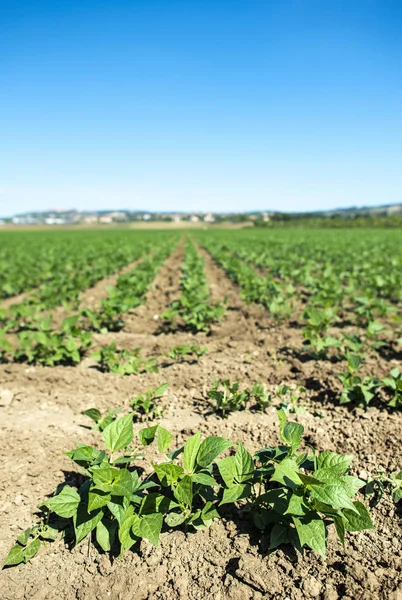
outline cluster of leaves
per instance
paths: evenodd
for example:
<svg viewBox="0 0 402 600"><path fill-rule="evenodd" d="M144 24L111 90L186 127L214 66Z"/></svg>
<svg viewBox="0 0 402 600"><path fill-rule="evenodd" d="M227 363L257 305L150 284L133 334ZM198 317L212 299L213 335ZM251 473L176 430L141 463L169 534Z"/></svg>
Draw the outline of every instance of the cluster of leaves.
<svg viewBox="0 0 402 600"><path fill-rule="evenodd" d="M37 331L26 330L18 333L18 346L13 352L13 358L18 361L27 362L31 364L39 364L48 366L61 365L73 365L80 362L88 349L92 344L92 336L90 332L82 331L77 325L79 315L75 315L64 319L62 326L61 332L57 332L52 329L52 320L50 316L40 323Z"/></svg>
<svg viewBox="0 0 402 600"><path fill-rule="evenodd" d="M364 482L347 474L352 457L325 451L313 456L300 451L303 429L301 425L287 422L284 411L278 411L282 446L262 448L253 457L240 442L234 455L217 458L235 445L230 440L211 435L202 441L199 431L188 439L183 447L167 453L174 436L158 424L138 432L140 444L147 446L156 439L158 451L165 456L162 462L154 463L152 472L146 477L134 463L140 457L137 447L133 447L133 415L129 414L114 420L103 429L102 434L105 449L100 450L82 444L67 454L83 471L86 479L77 490L68 485L59 488L54 496L39 506L44 515L42 522L22 534L6 558L5 567L28 561L35 555L44 539L53 539L61 532L65 540L77 544L90 535L105 552L119 550L121 555L143 537L157 546L162 527L169 529L183 525L197 529L210 525L213 519L220 517L221 506L228 505L250 516L250 522L269 537L271 549L290 543L300 550L305 546L325 557L328 525L333 522L340 539L344 544L346 532L374 528L364 504L353 499Z"/></svg>
<svg viewBox="0 0 402 600"><path fill-rule="evenodd" d="M199 359L204 355L208 353L208 348L204 347L194 344L188 345L180 345L172 347L172 348L167 356L175 362L183 363L181 362L194 362L199 363Z"/></svg>
<svg viewBox="0 0 402 600"><path fill-rule="evenodd" d="M132 351L125 349L117 349L116 342L112 343L93 353L91 357L98 361L101 372L110 372L121 375L128 375L146 372L158 372L157 360L154 358L147 358L140 355L140 349L137 348Z"/></svg>
<svg viewBox="0 0 402 600"><path fill-rule="evenodd" d="M227 309L220 303L211 304L209 294L203 259L199 255L191 242L187 239L185 251L185 260L182 269L182 275L180 283L181 291L180 298L171 303L168 311L164 312L161 316L163 321L162 327L166 329L173 330L179 326L194 333L202 331L209 332L212 323L220 322Z"/></svg>
<svg viewBox="0 0 402 600"><path fill-rule="evenodd" d="M341 343L338 339L328 334L328 329L337 321L336 308L327 307L322 309L313 308L309 308L305 310L303 317L306 321L304 329L302 331L305 341L304 349L309 352L313 351L316 357L321 357L326 356L328 348L339 348Z"/></svg>
<svg viewBox="0 0 402 600"><path fill-rule="evenodd" d="M392 396L387 405L393 408L402 408L402 376L398 368L392 369L389 376L381 380L376 377L369 376L363 377L359 374L363 361L362 356L347 352L347 371L337 376L343 385L343 389L340 396L340 404L346 404L351 403L358 406L366 407L376 395L380 387L384 388L386 392L390 391Z"/></svg>
<svg viewBox="0 0 402 600"><path fill-rule="evenodd" d="M134 420L153 420L161 418L165 410L165 406L161 406L159 402L167 391L169 384L166 382L156 388L150 388L143 394L137 395L131 402L131 406L134 413Z"/></svg>
<svg viewBox="0 0 402 600"><path fill-rule="evenodd" d="M264 411L270 405L272 398L272 394L268 393L262 384L255 383L251 389L241 389L239 381L232 383L229 379L214 381L211 389L207 391L207 397L214 401L214 409L223 416L235 411L244 410L252 403L255 409Z"/></svg>

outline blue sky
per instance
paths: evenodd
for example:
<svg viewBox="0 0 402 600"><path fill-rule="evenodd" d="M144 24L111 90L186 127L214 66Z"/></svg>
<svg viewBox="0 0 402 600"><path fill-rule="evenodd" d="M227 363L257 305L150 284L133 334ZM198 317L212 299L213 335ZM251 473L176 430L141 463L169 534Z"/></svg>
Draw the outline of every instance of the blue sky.
<svg viewBox="0 0 402 600"><path fill-rule="evenodd" d="M399 1L371 0L138 0L0 1L0 215L58 207L86 209L125 208L155 210L310 210L343 206L402 202L402 5Z"/></svg>

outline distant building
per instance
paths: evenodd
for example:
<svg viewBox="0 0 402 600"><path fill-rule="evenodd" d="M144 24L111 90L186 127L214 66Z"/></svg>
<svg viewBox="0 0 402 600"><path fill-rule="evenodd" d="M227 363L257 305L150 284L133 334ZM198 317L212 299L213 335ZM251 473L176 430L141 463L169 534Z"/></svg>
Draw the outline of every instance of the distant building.
<svg viewBox="0 0 402 600"><path fill-rule="evenodd" d="M84 217L83 222L86 224L94 224L98 222L98 218L97 215L88 215Z"/></svg>
<svg viewBox="0 0 402 600"><path fill-rule="evenodd" d="M113 221L112 217L111 217L108 215L103 215L99 217L99 223L106 224L111 224Z"/></svg>
<svg viewBox="0 0 402 600"><path fill-rule="evenodd" d="M190 218L190 222L196 223L200 221L200 218L196 215L191 215Z"/></svg>
<svg viewBox="0 0 402 600"><path fill-rule="evenodd" d="M203 218L204 223L205 222L209 222L210 223L215 222L215 218L212 214L208 213L210 214L206 214Z"/></svg>

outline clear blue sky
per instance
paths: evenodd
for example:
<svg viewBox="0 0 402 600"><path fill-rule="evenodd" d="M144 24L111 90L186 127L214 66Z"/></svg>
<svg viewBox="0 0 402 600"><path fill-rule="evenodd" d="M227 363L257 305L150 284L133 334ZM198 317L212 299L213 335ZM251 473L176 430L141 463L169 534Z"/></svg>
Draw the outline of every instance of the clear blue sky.
<svg viewBox="0 0 402 600"><path fill-rule="evenodd" d="M32 0L0 0L0 215L51 207L148 209L153 210L241 210L265 209L304 210L354 205L402 202L402 3L398 0L193 0Z"/></svg>

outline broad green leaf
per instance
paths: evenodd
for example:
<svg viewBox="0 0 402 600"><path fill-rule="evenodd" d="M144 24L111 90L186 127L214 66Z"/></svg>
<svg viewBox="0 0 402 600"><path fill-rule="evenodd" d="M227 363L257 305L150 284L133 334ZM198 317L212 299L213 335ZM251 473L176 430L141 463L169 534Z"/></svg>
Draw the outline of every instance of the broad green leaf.
<svg viewBox="0 0 402 600"><path fill-rule="evenodd" d="M170 383L166 382L154 390L153 397L155 398L159 398L164 395L164 394L167 390L169 386L169 384Z"/></svg>
<svg viewBox="0 0 402 600"><path fill-rule="evenodd" d="M333 518L336 531L340 540L343 546L344 544L345 546L345 520L340 516L334 516Z"/></svg>
<svg viewBox="0 0 402 600"><path fill-rule="evenodd" d="M95 408L91 408L86 410L81 413L87 416L96 423L98 423L101 419L101 414L99 410Z"/></svg>
<svg viewBox="0 0 402 600"><path fill-rule="evenodd" d="M158 546L159 537L161 530L163 522L163 515L160 513L155 513L153 514L144 515L139 522L139 528L140 536L150 541L154 546Z"/></svg>
<svg viewBox="0 0 402 600"><path fill-rule="evenodd" d="M219 472L223 480L227 487L229 487L233 485L236 474L236 461L235 456L230 456L223 459L216 460L216 463L218 467Z"/></svg>
<svg viewBox="0 0 402 600"><path fill-rule="evenodd" d="M73 517L76 513L81 499L80 495L73 488L69 486L65 486L59 494L50 499L44 503L44 506L47 506L50 510L54 512L59 516L65 518L69 518Z"/></svg>
<svg viewBox="0 0 402 600"><path fill-rule="evenodd" d="M150 444L154 441L156 433L160 425L156 425L154 426L141 429L138 433L141 443L145 446L149 445Z"/></svg>
<svg viewBox="0 0 402 600"><path fill-rule="evenodd" d="M346 509L343 510L343 514L346 520L345 525L345 530L356 532L371 529L376 529L365 506L361 502L357 501L353 503L357 513Z"/></svg>
<svg viewBox="0 0 402 600"><path fill-rule="evenodd" d="M166 514L165 520L166 524L170 527L176 527L182 524L186 519L186 515L182 513L171 513L167 515Z"/></svg>
<svg viewBox="0 0 402 600"><path fill-rule="evenodd" d="M354 512L358 512L345 489L344 485L340 482L338 483L329 483L319 486L314 485L310 487L310 493L311 497L331 507L336 510L345 509L343 508L349 509Z"/></svg>
<svg viewBox="0 0 402 600"><path fill-rule="evenodd" d="M119 418L114 421L105 428L102 433L102 436L107 447L112 452L120 450L129 446L133 439L133 424L132 415L130 414Z"/></svg>
<svg viewBox="0 0 402 600"><path fill-rule="evenodd" d="M139 536L135 535L132 530L137 527L140 519L138 515L133 513L133 506L129 506L132 510L128 510L126 516L120 525L118 532L118 535L121 546L121 555L125 552L123 551L130 549L138 539Z"/></svg>
<svg viewBox="0 0 402 600"><path fill-rule="evenodd" d="M129 508L129 501L125 498L119 497L115 497L109 502L108 502L107 506L111 513L117 520L120 525L123 521Z"/></svg>
<svg viewBox="0 0 402 600"><path fill-rule="evenodd" d="M73 520L76 539L76 545L83 539L97 526L98 522L102 519L103 515L103 510L98 510L88 514L88 509L87 505L83 502L81 502L78 508L78 510L73 516Z"/></svg>
<svg viewBox="0 0 402 600"><path fill-rule="evenodd" d="M157 512L164 514L168 512L173 509L178 507L178 504L173 500L158 493L150 493L145 496L142 501L140 511L140 515L156 513Z"/></svg>
<svg viewBox="0 0 402 600"><path fill-rule="evenodd" d="M200 445L196 460L198 465L202 467L206 467L210 465L218 455L233 445L231 442L221 437L213 436L209 436Z"/></svg>
<svg viewBox="0 0 402 600"><path fill-rule="evenodd" d="M303 517L292 517L297 531L301 546L306 545L325 558L326 552L326 531L324 521L315 513L311 513Z"/></svg>
<svg viewBox="0 0 402 600"><path fill-rule="evenodd" d="M299 468L297 464L293 459L289 458L284 458L276 467L274 473L271 478L271 481L275 481L283 484L291 488L297 487L297 486L303 484L298 474Z"/></svg>
<svg viewBox="0 0 402 600"><path fill-rule="evenodd" d="M96 540L99 545L105 552L109 552L114 541L116 532L117 523L113 522L107 521L107 526L102 520L97 523L96 529Z"/></svg>
<svg viewBox="0 0 402 600"><path fill-rule="evenodd" d="M111 494L114 496L123 496L130 499L131 495L133 491L133 481L132 474L125 468L121 468L123 469L118 470L113 482L111 486Z"/></svg>
<svg viewBox="0 0 402 600"><path fill-rule="evenodd" d="M282 437L287 444L291 446L292 453L300 447L302 438L304 431L304 427L298 423L290 422L285 424L283 431Z"/></svg>
<svg viewBox="0 0 402 600"><path fill-rule="evenodd" d="M166 452L166 451L169 446L171 442L173 437L172 433L160 426L159 426L157 434L158 438L158 451L162 453Z"/></svg>
<svg viewBox="0 0 402 600"><path fill-rule="evenodd" d="M163 486L170 486L177 481L184 471L183 468L173 463L162 463L160 464L154 464L153 466L156 474L158 478Z"/></svg>
<svg viewBox="0 0 402 600"><path fill-rule="evenodd" d="M304 495L301 493L292 493L289 500L289 504L287 509L284 514L288 514L296 516L303 516L305 515L310 511L306 503Z"/></svg>
<svg viewBox="0 0 402 600"><path fill-rule="evenodd" d="M236 479L238 483L242 483L247 481L251 479L253 475L254 471L254 465L252 457L250 453L246 450L241 442L239 442L235 457Z"/></svg>
<svg viewBox="0 0 402 600"><path fill-rule="evenodd" d="M251 492L251 488L250 484L235 484L228 488L224 490L222 500L219 505L222 505L235 502L242 499L247 498Z"/></svg>
<svg viewBox="0 0 402 600"><path fill-rule="evenodd" d="M17 544L12 547L7 556L4 563L4 566L10 566L17 565L23 562L24 562L24 549L18 544Z"/></svg>
<svg viewBox="0 0 402 600"><path fill-rule="evenodd" d="M27 562L33 558L37 553L38 552L41 545L41 541L38 539L34 539L33 541L26 546L23 552L24 556L24 562Z"/></svg>
<svg viewBox="0 0 402 600"><path fill-rule="evenodd" d="M280 488L276 489L272 489L258 497L257 501L259 505L263 505L268 504L277 514L283 515L288 508L291 491L286 488Z"/></svg>
<svg viewBox="0 0 402 600"><path fill-rule="evenodd" d="M194 469L196 462L196 458L199 448L201 444L201 436L200 432L198 432L189 438L186 442L184 447L183 460L183 464L184 468L188 473L192 473Z"/></svg>
<svg viewBox="0 0 402 600"><path fill-rule="evenodd" d="M103 507L107 505L111 501L111 497L110 493L94 488L91 488L88 494L88 510L90 513Z"/></svg>
<svg viewBox="0 0 402 600"><path fill-rule="evenodd" d="M199 473L195 473L191 475L190 476L193 483L198 483L205 486L220 487L219 485L212 476L206 473L200 472Z"/></svg>
<svg viewBox="0 0 402 600"><path fill-rule="evenodd" d="M317 458L318 469L329 469L337 475L343 475L348 470L349 466L353 459L353 456L349 456L348 454L337 454L334 452L320 452Z"/></svg>
<svg viewBox="0 0 402 600"><path fill-rule="evenodd" d="M280 545L289 543L289 526L286 526L280 523L275 523L271 531L270 536L269 549L272 550L280 546Z"/></svg>
<svg viewBox="0 0 402 600"><path fill-rule="evenodd" d="M29 528L24 531L17 537L17 541L21 544L25 546L27 543L30 537L31 532L31 528Z"/></svg>
<svg viewBox="0 0 402 600"><path fill-rule="evenodd" d="M174 495L177 500L180 504L184 504L186 506L191 507L192 505L193 494L192 491L192 481L190 475L185 475L179 482L174 489Z"/></svg>

